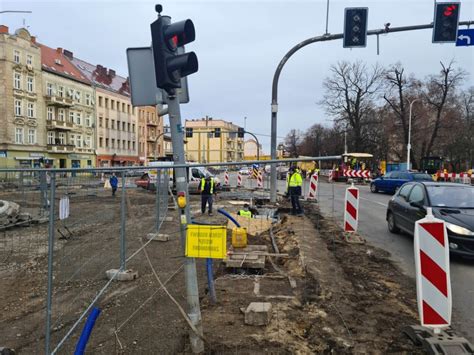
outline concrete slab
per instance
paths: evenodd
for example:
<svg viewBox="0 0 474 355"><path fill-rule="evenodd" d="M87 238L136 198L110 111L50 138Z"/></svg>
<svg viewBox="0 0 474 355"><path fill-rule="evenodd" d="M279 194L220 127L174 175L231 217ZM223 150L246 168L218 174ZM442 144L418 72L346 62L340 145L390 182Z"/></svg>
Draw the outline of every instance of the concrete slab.
<svg viewBox="0 0 474 355"><path fill-rule="evenodd" d="M138 272L131 270L127 270L121 271L118 269L111 269L106 271L106 275L109 280L113 278L115 276L114 280L117 281L131 281L138 278Z"/></svg>
<svg viewBox="0 0 474 355"><path fill-rule="evenodd" d="M271 319L272 313L272 304L269 302L251 302L247 308L244 313L245 315L245 324L250 325L259 326L268 325Z"/></svg>
<svg viewBox="0 0 474 355"><path fill-rule="evenodd" d="M165 242L170 240L170 236L169 234L155 233L148 233L146 237L147 240L151 240L156 241Z"/></svg>
<svg viewBox="0 0 474 355"><path fill-rule="evenodd" d="M268 253L268 247L265 245L249 245L244 248L233 248L232 245L229 249L229 254L227 258L223 260L224 263L227 268L248 268L261 269L265 268L266 256L261 254ZM238 254L232 254L233 251L238 252Z"/></svg>

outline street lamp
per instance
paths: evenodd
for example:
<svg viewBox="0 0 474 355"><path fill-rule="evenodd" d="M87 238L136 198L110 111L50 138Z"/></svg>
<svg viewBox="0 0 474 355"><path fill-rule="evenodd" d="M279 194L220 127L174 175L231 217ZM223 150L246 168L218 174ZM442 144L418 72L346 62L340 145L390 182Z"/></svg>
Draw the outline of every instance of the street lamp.
<svg viewBox="0 0 474 355"><path fill-rule="evenodd" d="M409 100L409 124L408 133L407 152L407 170L410 170L410 162L411 144L411 131L412 111L412 107L415 102L421 100L419 99L415 99L410 102Z"/></svg>
<svg viewBox="0 0 474 355"><path fill-rule="evenodd" d="M28 11L14 10L6 10L4 11L0 11L0 13L32 13L32 11Z"/></svg>

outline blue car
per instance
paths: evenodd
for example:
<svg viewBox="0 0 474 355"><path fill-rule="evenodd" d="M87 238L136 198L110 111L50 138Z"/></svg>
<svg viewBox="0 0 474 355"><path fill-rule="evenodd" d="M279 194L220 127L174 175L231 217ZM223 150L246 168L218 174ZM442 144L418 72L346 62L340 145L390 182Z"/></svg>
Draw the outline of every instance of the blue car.
<svg viewBox="0 0 474 355"><path fill-rule="evenodd" d="M395 193L398 189L402 185L407 182L416 181L433 181L432 177L428 174L420 172L400 171L393 171L388 173L381 177L377 178L371 182L370 187L371 192L374 193L381 191L388 193Z"/></svg>

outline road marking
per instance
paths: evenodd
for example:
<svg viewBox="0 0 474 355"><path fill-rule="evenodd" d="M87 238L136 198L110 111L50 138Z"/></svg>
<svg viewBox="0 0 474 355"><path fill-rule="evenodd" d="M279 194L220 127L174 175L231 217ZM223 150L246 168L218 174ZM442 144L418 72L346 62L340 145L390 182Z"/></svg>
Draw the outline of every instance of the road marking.
<svg viewBox="0 0 474 355"><path fill-rule="evenodd" d="M389 204L385 204L377 201L375 201L362 197L360 197L360 199L364 200L380 205L384 207L387 207L388 205Z"/></svg>

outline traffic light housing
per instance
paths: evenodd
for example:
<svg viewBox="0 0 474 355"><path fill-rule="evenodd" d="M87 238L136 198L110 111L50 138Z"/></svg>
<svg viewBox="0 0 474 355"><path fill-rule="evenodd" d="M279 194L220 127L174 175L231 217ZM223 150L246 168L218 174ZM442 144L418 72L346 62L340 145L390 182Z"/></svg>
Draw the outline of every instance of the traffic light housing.
<svg viewBox="0 0 474 355"><path fill-rule="evenodd" d="M221 136L221 128L215 128L214 131L214 137L216 138L220 138Z"/></svg>
<svg viewBox="0 0 474 355"><path fill-rule="evenodd" d="M186 127L185 131L186 135L186 138L192 138L193 136L193 128L191 127Z"/></svg>
<svg viewBox="0 0 474 355"><path fill-rule="evenodd" d="M449 3L436 3L435 6L434 21L433 30L433 34L432 43L443 43L456 42L457 38L460 10L460 2L451 2Z"/></svg>
<svg viewBox="0 0 474 355"><path fill-rule="evenodd" d="M192 21L188 19L180 22L172 23L170 16L160 16L151 24L152 44L153 53L155 68L155 74L157 87L165 90L170 94L173 90L181 87L181 78L185 77L198 71L198 62L196 54L192 52L182 54L178 54L177 48L195 40L195 29Z"/></svg>
<svg viewBox="0 0 474 355"><path fill-rule="evenodd" d="M239 126L237 134L238 138L244 138L244 134L245 132L244 128L240 127Z"/></svg>
<svg viewBox="0 0 474 355"><path fill-rule="evenodd" d="M367 33L368 11L368 7L362 7L358 8L345 8L344 24L343 39L343 48L349 48L366 47L367 43Z"/></svg>

